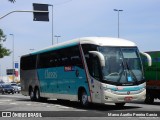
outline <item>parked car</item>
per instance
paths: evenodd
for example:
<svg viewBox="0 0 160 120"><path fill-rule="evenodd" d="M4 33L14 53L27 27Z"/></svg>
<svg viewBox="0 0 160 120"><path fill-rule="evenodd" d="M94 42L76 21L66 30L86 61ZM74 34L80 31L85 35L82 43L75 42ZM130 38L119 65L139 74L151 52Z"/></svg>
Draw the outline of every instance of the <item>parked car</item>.
<svg viewBox="0 0 160 120"><path fill-rule="evenodd" d="M17 93L20 93L21 89L16 83L11 83L11 85L14 89L16 94Z"/></svg>
<svg viewBox="0 0 160 120"><path fill-rule="evenodd" d="M0 84L4 84L3 80L0 80Z"/></svg>
<svg viewBox="0 0 160 120"><path fill-rule="evenodd" d="M0 87L0 92L3 94L7 93L10 94L10 93L14 94L15 92L13 87L9 84L1 84Z"/></svg>
<svg viewBox="0 0 160 120"><path fill-rule="evenodd" d="M17 84L19 92L20 90L21 92L21 84L19 84L21 83Z"/></svg>

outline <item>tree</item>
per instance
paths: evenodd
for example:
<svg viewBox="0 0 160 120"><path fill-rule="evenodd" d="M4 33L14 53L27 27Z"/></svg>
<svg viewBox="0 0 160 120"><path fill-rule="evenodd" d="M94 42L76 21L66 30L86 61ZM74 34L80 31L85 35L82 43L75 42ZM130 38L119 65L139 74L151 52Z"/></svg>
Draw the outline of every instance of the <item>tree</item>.
<svg viewBox="0 0 160 120"><path fill-rule="evenodd" d="M15 0L7 0L13 3L17 1Z"/></svg>
<svg viewBox="0 0 160 120"><path fill-rule="evenodd" d="M3 47L1 43L5 41L6 39L6 34L5 36L2 29L0 29L0 58L3 58L5 56L9 56L11 52L10 51L10 50Z"/></svg>
<svg viewBox="0 0 160 120"><path fill-rule="evenodd" d="M3 58L5 56L9 56L11 54L10 50L5 48L2 46L2 42L6 41L6 34L5 36L2 29L0 29L0 58ZM15 0L7 0L13 3L17 1Z"/></svg>

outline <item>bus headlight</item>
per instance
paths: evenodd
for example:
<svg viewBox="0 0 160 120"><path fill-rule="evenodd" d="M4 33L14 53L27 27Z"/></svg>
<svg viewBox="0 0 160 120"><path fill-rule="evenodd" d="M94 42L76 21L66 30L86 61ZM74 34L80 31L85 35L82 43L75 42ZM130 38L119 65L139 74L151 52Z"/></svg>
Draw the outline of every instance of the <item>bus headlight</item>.
<svg viewBox="0 0 160 120"><path fill-rule="evenodd" d="M112 93L113 91L111 89L107 89L106 91Z"/></svg>

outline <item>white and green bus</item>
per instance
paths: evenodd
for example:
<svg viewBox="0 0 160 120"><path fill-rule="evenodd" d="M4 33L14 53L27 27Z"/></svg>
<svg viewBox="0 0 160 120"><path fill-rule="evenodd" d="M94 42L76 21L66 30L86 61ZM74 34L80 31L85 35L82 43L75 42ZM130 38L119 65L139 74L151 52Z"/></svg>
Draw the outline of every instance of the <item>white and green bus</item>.
<svg viewBox="0 0 160 120"><path fill-rule="evenodd" d="M20 72L21 80L21 89L23 95L30 96L31 100L36 100L38 101L44 98L65 99L63 100L79 101L84 106L88 105L88 103L99 103L103 104L108 103L114 103L118 106L122 106L128 102L144 101L146 93L146 85L143 72L142 63L140 58L139 51L135 43L127 40L117 38L99 37L87 37L85 38L81 38L54 45L45 49L41 50L25 55L21 57L21 68Z"/></svg>

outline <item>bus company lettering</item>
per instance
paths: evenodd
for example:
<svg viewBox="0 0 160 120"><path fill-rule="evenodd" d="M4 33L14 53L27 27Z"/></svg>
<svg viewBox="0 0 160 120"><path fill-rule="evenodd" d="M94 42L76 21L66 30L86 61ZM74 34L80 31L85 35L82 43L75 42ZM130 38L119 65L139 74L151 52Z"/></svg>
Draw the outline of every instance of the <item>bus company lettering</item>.
<svg viewBox="0 0 160 120"><path fill-rule="evenodd" d="M57 73L56 72L52 72L47 70L45 70L45 79L57 78Z"/></svg>

